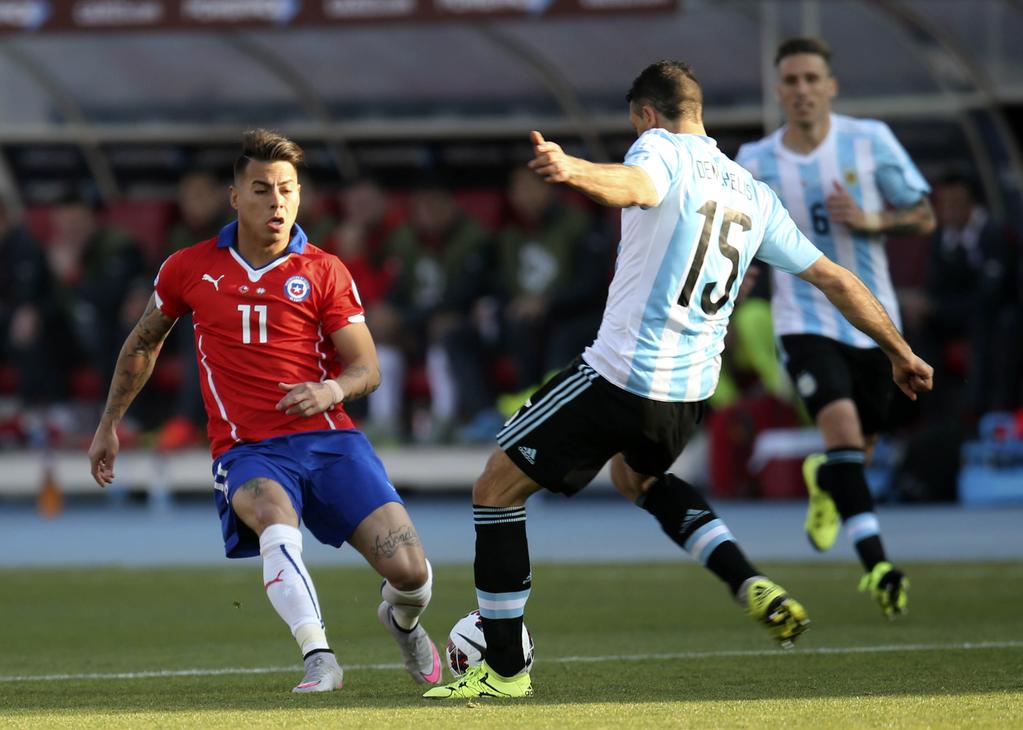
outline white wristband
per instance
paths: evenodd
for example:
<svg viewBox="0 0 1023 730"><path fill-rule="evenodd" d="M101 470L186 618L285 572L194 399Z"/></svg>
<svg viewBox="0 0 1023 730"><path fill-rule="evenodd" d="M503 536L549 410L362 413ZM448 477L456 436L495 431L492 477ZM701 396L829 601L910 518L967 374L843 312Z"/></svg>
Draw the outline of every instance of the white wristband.
<svg viewBox="0 0 1023 730"><path fill-rule="evenodd" d="M324 381L333 394L334 398L332 405L342 402L344 398L344 393L342 388L336 380L332 379Z"/></svg>
<svg viewBox="0 0 1023 730"><path fill-rule="evenodd" d="M864 227L867 232L874 233L882 233L882 220L881 213L871 212L869 213L864 213Z"/></svg>

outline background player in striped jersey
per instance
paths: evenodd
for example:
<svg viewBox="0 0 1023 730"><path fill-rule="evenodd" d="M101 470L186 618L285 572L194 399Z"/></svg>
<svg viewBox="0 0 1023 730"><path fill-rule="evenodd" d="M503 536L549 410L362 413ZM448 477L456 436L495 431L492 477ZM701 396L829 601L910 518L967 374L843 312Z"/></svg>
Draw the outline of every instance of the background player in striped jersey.
<svg viewBox="0 0 1023 730"><path fill-rule="evenodd" d="M740 148L736 160L776 192L798 226L827 255L855 273L876 296L899 327L898 308L888 270L884 234L926 234L935 228L934 216L926 196L930 188L885 123L833 114L830 108L838 87L830 68L830 48L818 38L794 38L781 43L775 59L779 77L777 92L787 123L768 137ZM893 617L906 609L908 581L887 559L864 470L865 454L886 422L893 393L886 359L876 339L853 328L821 293L797 277L775 270L772 311L783 360L797 390L821 432L827 453L811 455L803 466L810 499L805 529L812 545L821 552L833 547L842 521L866 571L859 588L870 591L888 617Z"/></svg>
<svg viewBox="0 0 1023 730"><path fill-rule="evenodd" d="M115 427L148 378L164 340L177 319L191 312L213 459L214 490L228 558L262 555L266 595L295 638L304 656L305 676L294 692L322 692L341 688L343 672L328 644L316 591L302 560L301 520L319 541L339 547L349 541L384 579L377 616L397 642L413 679L426 685L438 682L442 673L438 653L419 621L431 597L432 575L414 526L370 444L345 413L341 403L370 393L379 383L379 363L354 282L339 259L311 244L295 221L300 201L297 169L304 155L296 143L264 129L246 133L235 167L230 201L238 216L217 237L176 252L161 267L149 305L120 352L104 413L89 451L92 474L101 487L111 483L119 446Z"/></svg>
<svg viewBox="0 0 1023 730"><path fill-rule="evenodd" d="M582 357L542 387L497 434L498 445L473 489L476 542L475 581L487 648L486 660L449 685L428 690L425 697L527 696L533 691L522 653L521 626L532 580L525 529L525 501L541 488L570 495L584 488L609 459L616 488L656 517L669 537L727 583L734 597L784 645L790 644L808 625L805 610L748 562L725 525L694 487L667 472L689 439L717 382L725 331L741 282L753 257L797 275L823 290L849 319L880 342L891 359L893 378L910 397L931 387L931 368L914 355L876 299L856 277L821 254L798 230L772 191L720 152L702 125L702 92L688 65L663 60L642 71L628 93L631 122L638 136L622 164L598 165L565 154L559 146L532 132L535 156L528 166L548 182L567 184L604 205L623 208L622 231L615 271L597 338Z"/></svg>

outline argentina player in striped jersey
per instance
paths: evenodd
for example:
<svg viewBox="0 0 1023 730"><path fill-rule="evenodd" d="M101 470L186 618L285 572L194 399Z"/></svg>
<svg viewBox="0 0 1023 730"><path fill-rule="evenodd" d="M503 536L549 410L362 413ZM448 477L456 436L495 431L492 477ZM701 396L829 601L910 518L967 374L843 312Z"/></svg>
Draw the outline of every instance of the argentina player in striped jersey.
<svg viewBox="0 0 1023 730"><path fill-rule="evenodd" d="M790 646L809 624L804 608L749 563L724 523L697 490L668 471L694 431L717 384L725 331L741 281L753 258L797 275L821 289L854 325L880 342L891 359L893 378L910 397L931 387L931 368L914 355L877 300L855 276L826 257L799 231L771 190L721 153L702 125L702 90L687 64L663 60L642 71L628 93L630 121L639 136L622 164L598 165L565 154L560 146L533 132L534 158L528 166L548 183L565 184L610 207L622 208L622 236L603 318L595 341L577 360L542 387L497 435L498 445L473 489L476 536L475 582L487 649L486 660L449 685L426 691L431 698L518 697L533 694L521 644L522 615L532 587L524 502L539 489L571 495L584 488L609 460L616 489L657 518L666 534L727 584L732 596L784 646Z"/></svg>
<svg viewBox="0 0 1023 730"><path fill-rule="evenodd" d="M775 61L779 76L777 91L787 124L764 139L743 146L735 159L758 179L772 186L797 224L822 252L859 276L899 325L897 301L889 274L884 244L884 234L927 234L934 228L934 217L926 196L930 188L886 124L877 120L857 119L830 112L838 87L830 67L830 48L818 38L793 38L780 44ZM823 552L833 546L842 523L866 571L859 588L870 592L890 619L906 610L908 581L887 559L872 498L864 474L864 463L877 434L884 430L894 392L881 342L853 327L822 293L803 280L777 270L773 274L772 313L783 362L822 435L827 453L808 456L803 469L810 497L805 530L813 548Z"/></svg>

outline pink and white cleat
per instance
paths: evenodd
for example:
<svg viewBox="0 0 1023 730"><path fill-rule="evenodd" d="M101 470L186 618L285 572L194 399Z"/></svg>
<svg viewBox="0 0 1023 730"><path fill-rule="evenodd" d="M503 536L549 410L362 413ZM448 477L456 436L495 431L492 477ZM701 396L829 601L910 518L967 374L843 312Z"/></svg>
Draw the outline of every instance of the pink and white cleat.
<svg viewBox="0 0 1023 730"><path fill-rule="evenodd" d="M391 604L384 600L378 608L378 619L394 638L402 653L406 670L417 684L436 685L442 680L442 666L437 648L419 622L413 629L406 631L394 623Z"/></svg>
<svg viewBox="0 0 1023 730"><path fill-rule="evenodd" d="M305 668L305 675L300 683L293 688L294 693L328 692L341 689L343 685L343 671L334 654L329 652L318 652L307 657L304 662Z"/></svg>

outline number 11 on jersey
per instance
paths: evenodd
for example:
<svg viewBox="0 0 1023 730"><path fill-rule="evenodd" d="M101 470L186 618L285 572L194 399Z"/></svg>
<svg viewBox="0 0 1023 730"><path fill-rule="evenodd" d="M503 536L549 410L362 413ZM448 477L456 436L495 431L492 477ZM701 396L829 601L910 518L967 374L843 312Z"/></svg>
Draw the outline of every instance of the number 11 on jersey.
<svg viewBox="0 0 1023 730"><path fill-rule="evenodd" d="M243 344L250 344L252 341L252 336L250 324L252 310L254 310L258 318L258 343L263 344L267 343L267 317L268 305L246 305L242 304L237 306L238 311L241 312L242 340Z"/></svg>

